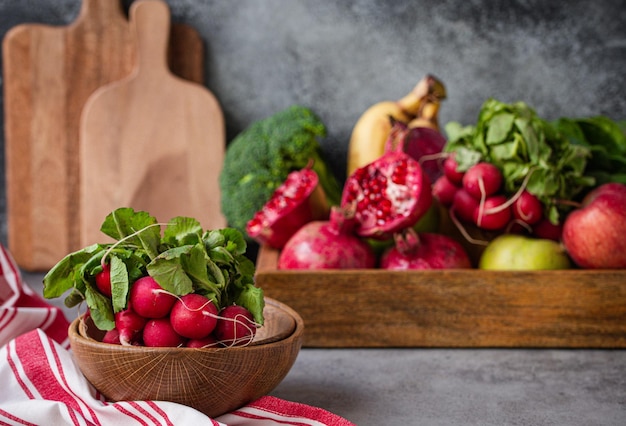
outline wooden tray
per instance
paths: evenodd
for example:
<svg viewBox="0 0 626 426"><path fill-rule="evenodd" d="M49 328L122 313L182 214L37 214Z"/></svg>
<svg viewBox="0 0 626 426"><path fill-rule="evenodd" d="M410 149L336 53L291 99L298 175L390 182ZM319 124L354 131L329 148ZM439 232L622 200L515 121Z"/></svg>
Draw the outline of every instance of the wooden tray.
<svg viewBox="0 0 626 426"><path fill-rule="evenodd" d="M626 270L511 271L455 270L400 272L376 270L280 271L276 269L278 252L263 246L258 253L256 280L267 296L289 305L300 314L306 325L303 347L481 347L626 348Z"/></svg>

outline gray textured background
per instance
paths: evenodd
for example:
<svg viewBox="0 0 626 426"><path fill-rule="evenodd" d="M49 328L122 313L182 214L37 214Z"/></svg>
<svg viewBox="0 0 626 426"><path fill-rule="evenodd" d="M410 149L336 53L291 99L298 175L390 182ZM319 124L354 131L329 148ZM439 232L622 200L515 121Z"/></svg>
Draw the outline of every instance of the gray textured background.
<svg viewBox="0 0 626 426"><path fill-rule="evenodd" d="M173 21L192 25L200 32L206 47L205 83L218 98L225 112L228 140L253 121L296 103L310 107L324 120L329 132L323 146L339 178L343 178L349 134L359 115L373 102L401 97L426 73L433 73L446 84L449 96L441 111L441 122L458 121L467 124L474 122L481 104L490 96L506 102L526 101L546 118L603 114L615 119L626 119L626 92L624 73L626 66L626 0L566 1L516 0L512 1L460 0L427 1L423 0L238 0L169 0ZM76 19L81 0L0 0L0 35L19 23L36 22L64 25ZM5 198L3 189L0 193L0 219L5 217ZM2 241L6 239L6 225L0 220ZM123 0L127 8L131 1Z"/></svg>

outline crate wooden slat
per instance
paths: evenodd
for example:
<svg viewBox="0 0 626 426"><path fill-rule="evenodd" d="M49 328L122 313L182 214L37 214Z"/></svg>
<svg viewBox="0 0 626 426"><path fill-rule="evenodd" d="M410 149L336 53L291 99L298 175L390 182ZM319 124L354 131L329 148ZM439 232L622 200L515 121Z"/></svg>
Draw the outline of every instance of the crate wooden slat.
<svg viewBox="0 0 626 426"><path fill-rule="evenodd" d="M463 270L396 272L377 270L311 271L280 271L276 269L278 252L262 246L257 259L257 285L263 288L266 295L290 306L302 316L306 327L303 346L312 347L477 347L626 348L626 270L504 271Z"/></svg>

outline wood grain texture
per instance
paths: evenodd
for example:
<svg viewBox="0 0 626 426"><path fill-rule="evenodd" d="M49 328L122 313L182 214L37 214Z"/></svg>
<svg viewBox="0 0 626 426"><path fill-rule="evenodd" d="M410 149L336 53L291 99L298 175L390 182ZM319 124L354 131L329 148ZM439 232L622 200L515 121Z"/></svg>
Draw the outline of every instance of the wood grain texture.
<svg viewBox="0 0 626 426"><path fill-rule="evenodd" d="M87 100L80 123L81 209L81 246L108 240L98 231L106 215L118 207L131 207L149 212L163 223L176 216L189 216L198 219L204 228L218 228L226 225L221 213L218 180L225 151L225 135L223 114L215 97L205 87L179 78L172 74L166 62L166 44L170 23L169 10L166 3L159 0L140 0L131 5L131 18L138 45L137 65L127 78L101 87Z"/></svg>
<svg viewBox="0 0 626 426"><path fill-rule="evenodd" d="M130 400L161 400L177 402L193 407L211 417L215 417L235 409L270 392L282 381L293 365L301 348L304 325L300 316L291 308L275 300L267 299L264 313L266 324L255 339L260 344L230 348L210 348L204 349L182 348L155 348L106 344L93 339L88 327L81 327L81 318L74 320L69 329L69 337L72 350L79 367L88 380L110 401ZM271 337L280 335L284 337L276 340ZM292 331L284 335L287 330Z"/></svg>
<svg viewBox="0 0 626 426"><path fill-rule="evenodd" d="M7 197L8 245L18 265L27 270L47 270L66 254L80 248L79 223L79 124L81 111L87 98L100 86L127 76L134 68L136 52L128 20L119 1L84 0L78 17L71 25L58 27L36 24L22 24L11 29L3 39L3 68ZM201 37L194 29L183 25L174 25L168 56L173 71L182 77L199 83L203 82L203 49Z"/></svg>
<svg viewBox="0 0 626 426"><path fill-rule="evenodd" d="M301 315L307 328L303 346L316 347L518 347L625 348L626 343L626 270L509 271L453 270L398 272L378 270L324 271L278 271L276 267L278 252L262 246L258 256L256 281L266 295L289 305Z"/></svg>

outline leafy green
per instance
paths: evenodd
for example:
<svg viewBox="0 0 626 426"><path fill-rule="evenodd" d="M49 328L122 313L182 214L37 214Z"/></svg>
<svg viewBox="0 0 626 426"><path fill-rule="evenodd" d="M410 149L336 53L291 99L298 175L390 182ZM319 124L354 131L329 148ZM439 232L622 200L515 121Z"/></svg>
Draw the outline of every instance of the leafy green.
<svg viewBox="0 0 626 426"><path fill-rule="evenodd" d="M596 143L590 142L584 128L583 121L577 121L575 127L571 121L562 121L560 126L540 118L532 108L522 102L508 104L489 98L482 106L476 124L465 127L455 122L448 123L445 128L449 140L444 151L455 152L455 158L461 171L465 171L478 162L485 161L494 164L502 171L504 179L504 192L509 195L514 194L525 183L527 190L535 195L545 204L547 217L556 224L572 208L570 204L562 202L575 200L598 183L598 174L590 171L588 166L601 158L595 155L599 148ZM606 136L605 151L613 156L620 156L607 140L615 138L618 132L612 127L603 122L611 136ZM621 160L610 158L617 163Z"/></svg>
<svg viewBox="0 0 626 426"><path fill-rule="evenodd" d="M204 231L196 219L184 217L173 218L165 227L161 237L161 226L149 213L121 207L108 215L101 228L104 233L118 241L108 244L95 244L69 254L59 261L44 277L44 298L60 297L69 291L65 299L66 306L73 307L85 301L96 326L104 331L114 328L114 314L127 307L130 287L140 277L150 275L166 290L178 296L193 292L205 295L214 301L219 309L233 303L241 304L252 313L257 323L263 324L264 291L254 285L255 265L245 256L247 247L244 237L238 230L231 228ZM106 263L110 263L112 297L108 298L100 293L95 285L95 277Z"/></svg>
<svg viewBox="0 0 626 426"><path fill-rule="evenodd" d="M294 105L261 120L255 122L235 137L228 145L219 181L222 196L221 209L230 226L242 232L247 239L245 228L247 223L254 215L268 201L275 190L283 183L290 172L304 168L313 160L312 169L316 172L330 204L335 205L339 203L341 195L341 187L324 160L318 138L326 136L326 128L319 118L309 109L298 105Z"/></svg>

